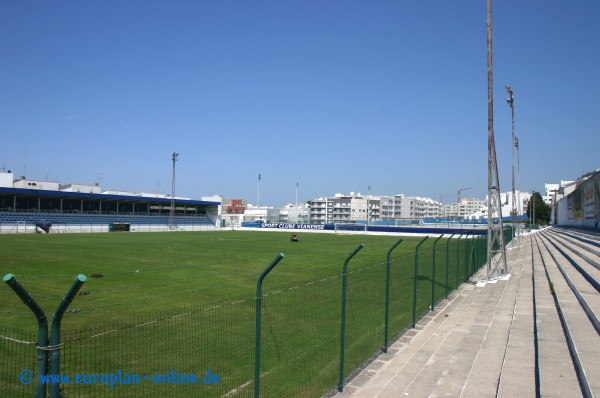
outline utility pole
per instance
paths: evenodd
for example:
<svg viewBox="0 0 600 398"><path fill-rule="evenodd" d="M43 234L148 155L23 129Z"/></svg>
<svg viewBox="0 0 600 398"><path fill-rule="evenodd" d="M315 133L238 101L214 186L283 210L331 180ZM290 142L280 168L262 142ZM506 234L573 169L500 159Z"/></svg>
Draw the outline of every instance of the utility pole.
<svg viewBox="0 0 600 398"><path fill-rule="evenodd" d="M532 196L533 203L533 207L532 214L533 225L535 225L535 214L536 216L535 209L535 202L536 204L535 198L536 197ZM535 192L534 190L534 194L535 196Z"/></svg>
<svg viewBox="0 0 600 398"><path fill-rule="evenodd" d="M507 273L505 244L501 206L499 181L493 125L493 73L492 50L492 7L491 0L487 0L487 64L488 86L488 217L487 240L487 273L488 279L496 278ZM494 215L497 215L497 222L494 221Z"/></svg>
<svg viewBox="0 0 600 398"><path fill-rule="evenodd" d="M533 215L533 196L535 191L532 191L529 199L528 206L529 224L532 225L533 223L532 217Z"/></svg>
<svg viewBox="0 0 600 398"><path fill-rule="evenodd" d="M173 151L172 158L173 165L172 168L172 184L171 201L170 210L169 225L169 229L175 229L176 227L174 218L175 210L175 191L176 171L175 164L178 159L179 153Z"/></svg>

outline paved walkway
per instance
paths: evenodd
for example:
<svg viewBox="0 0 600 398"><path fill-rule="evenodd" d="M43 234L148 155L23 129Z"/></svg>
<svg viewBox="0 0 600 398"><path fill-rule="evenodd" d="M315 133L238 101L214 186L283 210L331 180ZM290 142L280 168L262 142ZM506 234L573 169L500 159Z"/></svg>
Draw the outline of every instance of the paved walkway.
<svg viewBox="0 0 600 398"><path fill-rule="evenodd" d="M335 397L377 397L382 398L415 397L533 397L540 396L571 397L600 395L600 338L597 330L593 327L590 316L586 315L560 271L558 264L569 270L574 282L590 303L599 303L596 314L600 314L600 294L585 280L575 278L573 267L552 245L553 235L545 231L523 237L519 245L511 244L507 250L507 258L510 275L504 280L484 284L466 283L446 301L442 302L430 315L422 319L414 330L409 331L392 346L387 354L383 354L346 385L343 393L338 393ZM485 270L472 280L485 280ZM566 240L562 244L574 246Z"/></svg>

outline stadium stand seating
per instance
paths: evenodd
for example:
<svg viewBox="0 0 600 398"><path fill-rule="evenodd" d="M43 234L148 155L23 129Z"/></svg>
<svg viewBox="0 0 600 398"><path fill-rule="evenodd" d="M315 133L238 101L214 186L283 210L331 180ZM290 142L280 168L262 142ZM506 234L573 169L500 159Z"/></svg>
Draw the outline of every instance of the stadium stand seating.
<svg viewBox="0 0 600 398"><path fill-rule="evenodd" d="M30 213L8 212L0 212L0 224L11 224L24 223L28 225L34 225L39 222L48 222L52 224L64 223L68 225L108 225L112 223L127 223L135 225L165 225L169 224L170 216L158 215L143 215L121 214L83 214L49 213L40 212ZM206 216L175 216L174 219L177 224L184 225L214 225L212 221Z"/></svg>

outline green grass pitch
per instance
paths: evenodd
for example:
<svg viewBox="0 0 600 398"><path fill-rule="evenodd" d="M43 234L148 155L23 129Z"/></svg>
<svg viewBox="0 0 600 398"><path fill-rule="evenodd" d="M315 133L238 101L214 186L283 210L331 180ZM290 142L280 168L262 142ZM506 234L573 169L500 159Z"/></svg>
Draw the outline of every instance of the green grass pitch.
<svg viewBox="0 0 600 398"><path fill-rule="evenodd" d="M217 231L212 232L10 235L0 236L0 272L13 274L48 314L48 320L79 273L89 276L63 318L61 369L65 372L109 372L117 369L144 374L170 371L189 372L210 367L221 376L220 384L200 390L196 387L163 385L119 386L113 391L106 386L65 385L66 396L172 396L176 390L178 396L252 396L254 363L255 297L257 277L281 252L285 257L265 279L262 317L261 396L319 397L338 384L342 271L345 259L363 242L364 246L349 263L347 312L345 377L382 347L385 304L386 254L401 237L363 234L299 233L300 242L290 242L291 233L268 231ZM414 278L415 248L422 237L407 237L393 253L390 310L390 338L395 336L411 324L414 282L418 283L416 310L422 315L430 305L433 285L437 301L443 296L447 244L449 256L450 290L454 289L465 270L456 265L464 261L465 246L443 238L439 243L438 266L434 274L432 266L432 238L421 246L418 277ZM6 283L0 290L0 326L29 332L32 340L37 330L36 319ZM0 374L0 392L11 395L24 389L14 380L24 354L21 345L5 341L6 350L5 363L18 362L5 374ZM35 346L29 346L26 356L34 367L36 355Z"/></svg>
<svg viewBox="0 0 600 398"><path fill-rule="evenodd" d="M13 273L46 313L52 314L78 273L86 275L88 279L68 310L79 309L79 312L67 312L63 321L66 327L88 327L99 323L121 321L140 315L147 315L165 310L219 300L254 292L259 274L281 251L285 256L265 282L265 288L318 278L322 276L341 272L346 257L362 242L366 246L349 264L352 269L366 264L385 263L387 251L400 237L394 236L300 233L300 242L290 242L290 233L275 232L223 231L214 232L13 235L0 235L0 274ZM2 324L36 330L37 326L32 314L6 284L0 290ZM421 238L406 238L393 255L400 255L414 252L414 243ZM103 274L102 278L93 278L92 274Z"/></svg>

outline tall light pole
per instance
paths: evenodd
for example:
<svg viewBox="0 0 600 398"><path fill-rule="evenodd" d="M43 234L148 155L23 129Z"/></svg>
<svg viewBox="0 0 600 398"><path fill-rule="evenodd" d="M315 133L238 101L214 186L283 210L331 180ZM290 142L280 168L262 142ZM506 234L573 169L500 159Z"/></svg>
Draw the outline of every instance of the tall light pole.
<svg viewBox="0 0 600 398"><path fill-rule="evenodd" d="M535 203L536 205L535 197L533 197L533 209L532 218L534 226L535 224L535 218L536 214L535 211ZM535 192L534 190L534 194L535 196Z"/></svg>
<svg viewBox="0 0 600 398"><path fill-rule="evenodd" d="M492 47L492 11L491 0L487 0L487 66L488 88L488 215L487 238L487 275L489 279L498 277L508 272L507 266L500 194L500 188L494 135L493 124L493 76ZM494 222L494 214L497 214L497 222Z"/></svg>
<svg viewBox="0 0 600 398"><path fill-rule="evenodd" d="M511 108L512 120L512 176L512 207L511 214L513 217L513 221L516 214L515 199L516 201L515 188L515 179L514 164L515 144L515 140L514 117L514 98L513 96L514 92L509 85L506 85L505 88L510 97L506 100L508 104Z"/></svg>
<svg viewBox="0 0 600 398"><path fill-rule="evenodd" d="M176 171L175 164L178 159L179 153L173 151L172 158L172 182L171 203L170 210L169 225L169 229L173 229L176 227L174 218L175 210L175 191Z"/></svg>
<svg viewBox="0 0 600 398"><path fill-rule="evenodd" d="M528 203L529 219L529 223L532 227L533 223L533 216L534 212L533 209L534 203L533 199L534 197L535 191L531 191L530 198Z"/></svg>
<svg viewBox="0 0 600 398"><path fill-rule="evenodd" d="M517 174L518 178L517 183L517 204L518 202L517 208L518 212L523 213L522 208L522 204L520 196L521 191L520 186L520 149L518 137L515 136L514 145L514 146L517 151ZM522 229L520 226L520 222L517 230L519 239L522 235Z"/></svg>
<svg viewBox="0 0 600 398"><path fill-rule="evenodd" d="M370 205L370 203L372 207L371 194L371 185L368 185L367 205L367 225L369 225L371 216L370 218L371 209Z"/></svg>
<svg viewBox="0 0 600 398"><path fill-rule="evenodd" d="M517 214L516 205L515 182L514 157L515 153L515 141L514 114L514 98L513 96L514 92L510 86L506 84L505 88L510 97L506 99L508 104L511 108L512 122L512 158L511 162L512 166L512 197L511 216L514 229L517 227Z"/></svg>
<svg viewBox="0 0 600 398"><path fill-rule="evenodd" d="M261 175L259 172L258 177L257 195L257 207L260 208L260 187Z"/></svg>

